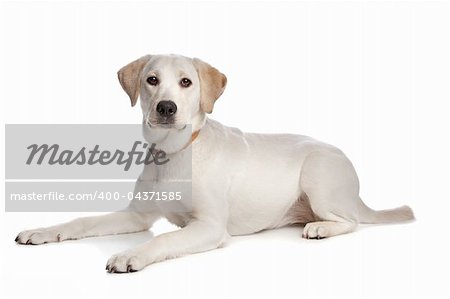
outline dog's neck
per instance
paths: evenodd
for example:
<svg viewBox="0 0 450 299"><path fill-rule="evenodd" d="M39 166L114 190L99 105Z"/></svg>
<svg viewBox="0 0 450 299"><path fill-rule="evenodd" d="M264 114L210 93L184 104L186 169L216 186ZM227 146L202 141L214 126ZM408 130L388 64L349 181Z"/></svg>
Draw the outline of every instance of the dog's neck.
<svg viewBox="0 0 450 299"><path fill-rule="evenodd" d="M146 164L139 178L144 181L161 182L176 181L180 179L191 178L192 176L192 143L196 140L200 133L200 129L191 133L183 132L168 133L162 136L162 139L150 139L147 135L146 138L147 142L157 145L149 153L153 158L154 161L167 161L167 163L160 164L154 163Z"/></svg>
<svg viewBox="0 0 450 299"><path fill-rule="evenodd" d="M182 152L190 146L197 138L200 133L200 129L193 132L190 129L190 127L186 127L182 129L171 129L167 130L163 129L156 129L148 128L145 124L143 127L143 135L145 140L150 144L155 144L155 150L159 151L164 152L168 155L175 155Z"/></svg>
<svg viewBox="0 0 450 299"><path fill-rule="evenodd" d="M195 140L198 136L200 132L200 129L196 131L191 134L191 138L190 140L182 150L183 150L190 146Z"/></svg>

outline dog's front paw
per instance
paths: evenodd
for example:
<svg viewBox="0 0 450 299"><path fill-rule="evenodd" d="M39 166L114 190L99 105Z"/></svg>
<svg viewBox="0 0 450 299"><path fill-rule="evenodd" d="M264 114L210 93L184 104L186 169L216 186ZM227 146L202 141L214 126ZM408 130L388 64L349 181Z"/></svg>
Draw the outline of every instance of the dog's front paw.
<svg viewBox="0 0 450 299"><path fill-rule="evenodd" d="M58 242L69 239L56 230L48 228L42 228L40 229L28 230L20 232L17 236L15 240L18 244L31 245L38 245L53 242Z"/></svg>
<svg viewBox="0 0 450 299"><path fill-rule="evenodd" d="M135 272L143 269L146 265L142 256L132 250L130 250L114 255L108 260L106 267L107 272L112 273L124 273Z"/></svg>

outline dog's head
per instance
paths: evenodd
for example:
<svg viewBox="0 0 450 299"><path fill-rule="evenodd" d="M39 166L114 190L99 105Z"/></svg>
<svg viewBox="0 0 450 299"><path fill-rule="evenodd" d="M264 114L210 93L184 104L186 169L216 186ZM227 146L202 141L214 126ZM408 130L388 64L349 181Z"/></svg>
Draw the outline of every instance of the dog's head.
<svg viewBox="0 0 450 299"><path fill-rule="evenodd" d="M136 104L139 97L145 123L152 127L161 128L178 128L190 123L194 130L198 130L203 124L205 117L205 113L211 113L215 102L224 91L227 81L226 77L215 68L197 58L193 59L176 55L146 55L132 62L120 69L118 73L119 80L121 85L130 98L132 107Z"/></svg>

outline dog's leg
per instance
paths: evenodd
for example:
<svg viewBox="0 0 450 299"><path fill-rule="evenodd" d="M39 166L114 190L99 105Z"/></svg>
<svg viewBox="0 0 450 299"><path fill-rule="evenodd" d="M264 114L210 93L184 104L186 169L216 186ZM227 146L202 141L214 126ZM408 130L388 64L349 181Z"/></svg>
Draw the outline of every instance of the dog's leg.
<svg viewBox="0 0 450 299"><path fill-rule="evenodd" d="M121 212L116 212L104 215L79 218L69 222L49 227L23 231L16 237L16 242L20 244L26 244L35 245L66 240L71 240L98 236L136 232L148 230L151 226L159 217L159 213L139 213L131 211L125 211Z"/></svg>
<svg viewBox="0 0 450 299"><path fill-rule="evenodd" d="M304 229L302 237L310 239L319 239L338 235L354 231L359 221L358 214L358 209L361 203L359 196L359 182L355 171L351 163L342 153L324 152L315 152L308 155L303 164L300 183L302 189L308 196L312 211L317 215L320 221L307 223Z"/></svg>
<svg viewBox="0 0 450 299"><path fill-rule="evenodd" d="M114 255L108 260L106 268L110 273L120 273L137 271L142 269L147 265L167 259L193 253L201 252L217 248L228 238L228 234L223 226L206 221L194 220L185 227L177 231L163 234L158 236L152 240L130 250Z"/></svg>

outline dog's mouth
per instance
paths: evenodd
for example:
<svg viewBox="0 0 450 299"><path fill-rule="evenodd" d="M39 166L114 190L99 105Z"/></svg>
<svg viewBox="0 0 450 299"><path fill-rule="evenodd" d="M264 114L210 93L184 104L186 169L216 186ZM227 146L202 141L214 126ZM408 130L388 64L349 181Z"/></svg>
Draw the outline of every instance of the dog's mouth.
<svg viewBox="0 0 450 299"><path fill-rule="evenodd" d="M178 124L171 123L163 121L160 121L156 123L153 123L149 121L146 121L147 126L152 129L174 129L181 130L185 129L187 125L185 124L182 125Z"/></svg>

